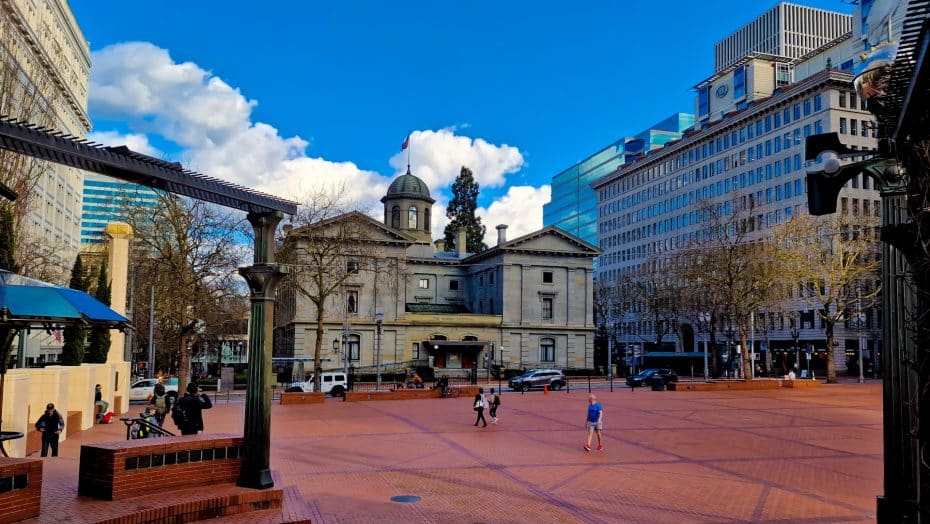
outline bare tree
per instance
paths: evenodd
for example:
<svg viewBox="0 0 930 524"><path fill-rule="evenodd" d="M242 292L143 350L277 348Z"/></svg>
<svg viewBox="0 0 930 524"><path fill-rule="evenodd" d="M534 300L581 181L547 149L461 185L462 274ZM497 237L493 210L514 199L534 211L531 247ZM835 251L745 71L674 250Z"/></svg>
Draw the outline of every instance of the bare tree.
<svg viewBox="0 0 930 524"><path fill-rule="evenodd" d="M237 232L242 220L227 210L199 201L186 200L161 192L156 206L126 206L125 218L134 229L133 263L136 267L136 288L147 290L154 286L156 293L155 317L162 365L168 369L176 369L182 386L189 381L191 350L204 334L204 319L211 317L217 300L225 296L238 294L243 291L236 274L237 267L243 259L240 239ZM148 328L148 300L136 300L134 316L139 328Z"/></svg>
<svg viewBox="0 0 930 524"><path fill-rule="evenodd" d="M612 282L598 281L594 291L594 299L593 303L595 322L597 329L597 340L596 344L601 346L605 354L596 356L595 360L599 362L606 362L606 352L613 348L618 348L623 332L623 324L626 314L630 312L632 301L630 296L625 293L625 289Z"/></svg>
<svg viewBox="0 0 930 524"><path fill-rule="evenodd" d="M634 302L642 306L641 317L648 318L652 327L651 339L657 351L661 351L664 337L677 330L683 307L681 281L677 268L677 258L652 255L634 273L624 276L618 284L623 294L629 297Z"/></svg>
<svg viewBox="0 0 930 524"><path fill-rule="evenodd" d="M776 230L777 257L781 268L789 279L799 298L813 309L824 324L827 344L827 382L836 382L835 350L836 342L834 337L836 324L850 319L853 312L858 313L873 306L879 298L880 290L879 277L880 263L878 242L876 238L877 222L873 217L833 214L820 217L803 216L795 218Z"/></svg>
<svg viewBox="0 0 930 524"><path fill-rule="evenodd" d="M381 224L359 211L350 211L343 198L344 192L322 190L308 194L293 221L294 228L288 231L279 248L276 260L289 266L289 273L279 288L281 294L296 293L306 298L313 304L316 335L314 346L314 386L319 392L324 326L326 318L340 318L345 308L358 307L349 303L353 298L344 294L345 283L358 274L370 273L376 280L381 273L401 274L402 269L396 259L385 256L371 234ZM384 279L387 287L398 279Z"/></svg>

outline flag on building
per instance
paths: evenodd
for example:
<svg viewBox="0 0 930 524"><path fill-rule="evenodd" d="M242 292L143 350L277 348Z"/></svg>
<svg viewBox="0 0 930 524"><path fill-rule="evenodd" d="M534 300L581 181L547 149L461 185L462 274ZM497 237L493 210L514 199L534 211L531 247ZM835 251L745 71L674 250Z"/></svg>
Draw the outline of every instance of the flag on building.
<svg viewBox="0 0 930 524"><path fill-rule="evenodd" d="M409 133L408 135L405 139L402 145L402 151L407 149L409 145L409 137L410 139Z"/></svg>

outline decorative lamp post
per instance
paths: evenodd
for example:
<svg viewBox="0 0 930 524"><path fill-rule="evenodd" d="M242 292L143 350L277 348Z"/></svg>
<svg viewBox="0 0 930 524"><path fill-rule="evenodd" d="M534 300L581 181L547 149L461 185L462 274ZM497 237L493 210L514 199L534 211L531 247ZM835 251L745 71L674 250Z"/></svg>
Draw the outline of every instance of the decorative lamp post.
<svg viewBox="0 0 930 524"><path fill-rule="evenodd" d="M793 348L796 352L796 356L795 367L799 367L800 352L799 339L800 334L798 328L793 326L790 333L793 340Z"/></svg>
<svg viewBox="0 0 930 524"><path fill-rule="evenodd" d="M709 361L708 363L709 330L710 314L706 312L702 312L698 314L699 328L704 334L704 349L703 353L704 367L704 381L709 382Z"/></svg>
<svg viewBox="0 0 930 524"><path fill-rule="evenodd" d="M381 345L382 325L384 314L379 311L375 313L376 331L377 334L376 341L376 390L380 391L381 383Z"/></svg>

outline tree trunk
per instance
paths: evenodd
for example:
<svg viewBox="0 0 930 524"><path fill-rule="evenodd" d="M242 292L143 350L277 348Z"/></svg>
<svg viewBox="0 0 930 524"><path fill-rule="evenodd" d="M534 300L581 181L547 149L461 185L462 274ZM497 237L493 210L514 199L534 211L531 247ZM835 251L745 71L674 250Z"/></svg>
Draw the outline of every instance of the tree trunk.
<svg viewBox="0 0 930 524"><path fill-rule="evenodd" d="M827 348L827 383L837 383L836 374L836 368L834 358L835 350L834 329L834 325L831 321L826 321L826 331L825 329Z"/></svg>
<svg viewBox="0 0 930 524"><path fill-rule="evenodd" d="M180 347L178 371L178 378L179 394L183 394L187 384L191 382L190 371L190 353L187 347L188 336L181 336Z"/></svg>
<svg viewBox="0 0 930 524"><path fill-rule="evenodd" d="M318 306L317 304L316 333L316 337L314 351L314 392L321 392L321 365L322 343L324 328L324 321L322 304L323 300Z"/></svg>
<svg viewBox="0 0 930 524"><path fill-rule="evenodd" d="M750 352L748 348L748 340L746 330L744 326L740 325L738 329L741 348L741 357L743 380L746 381L751 381L752 369L751 367L753 363L750 360Z"/></svg>

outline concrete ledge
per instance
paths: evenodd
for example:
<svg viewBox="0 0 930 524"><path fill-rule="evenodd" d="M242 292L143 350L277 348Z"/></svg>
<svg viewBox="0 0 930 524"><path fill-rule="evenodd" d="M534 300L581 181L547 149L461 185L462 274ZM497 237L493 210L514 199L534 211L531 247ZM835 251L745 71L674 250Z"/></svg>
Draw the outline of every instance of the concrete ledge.
<svg viewBox="0 0 930 524"><path fill-rule="evenodd" d="M5 524L38 517L40 513L43 465L42 460L35 459L0 458L0 524Z"/></svg>
<svg viewBox="0 0 930 524"><path fill-rule="evenodd" d="M790 388L812 388L819 387L822 383L818 380L799 380L782 380L783 387Z"/></svg>
<svg viewBox="0 0 930 524"><path fill-rule="evenodd" d="M687 382L681 382L677 383L676 391L713 391L736 390L758 390L777 389L781 387L781 381L775 380L752 380L750 381L733 381L711 382L706 383L702 382L689 383Z"/></svg>
<svg viewBox="0 0 930 524"><path fill-rule="evenodd" d="M440 390L422 389L398 389L398 390L350 392L346 392L344 401L348 402L367 401L390 400L403 400L427 398L440 398L441 394Z"/></svg>
<svg viewBox="0 0 930 524"><path fill-rule="evenodd" d="M272 489L264 491L237 489L235 493L216 495L202 495L200 499L188 500L179 500L170 492L161 493L157 501L150 501L151 497L139 500L131 513L97 521L98 524L120 524L141 522L150 523L180 523L195 522L259 511L282 508L283 491L279 489ZM134 502L138 499L130 499L125 502ZM154 487L150 490L158 489Z"/></svg>
<svg viewBox="0 0 930 524"><path fill-rule="evenodd" d="M280 404L284 405L293 404L320 404L325 402L325 393L303 392L282 392L280 398Z"/></svg>
<svg viewBox="0 0 930 524"><path fill-rule="evenodd" d="M75 433L81 430L81 422L84 414L80 411L67 411L65 430L66 436L70 436Z"/></svg>

